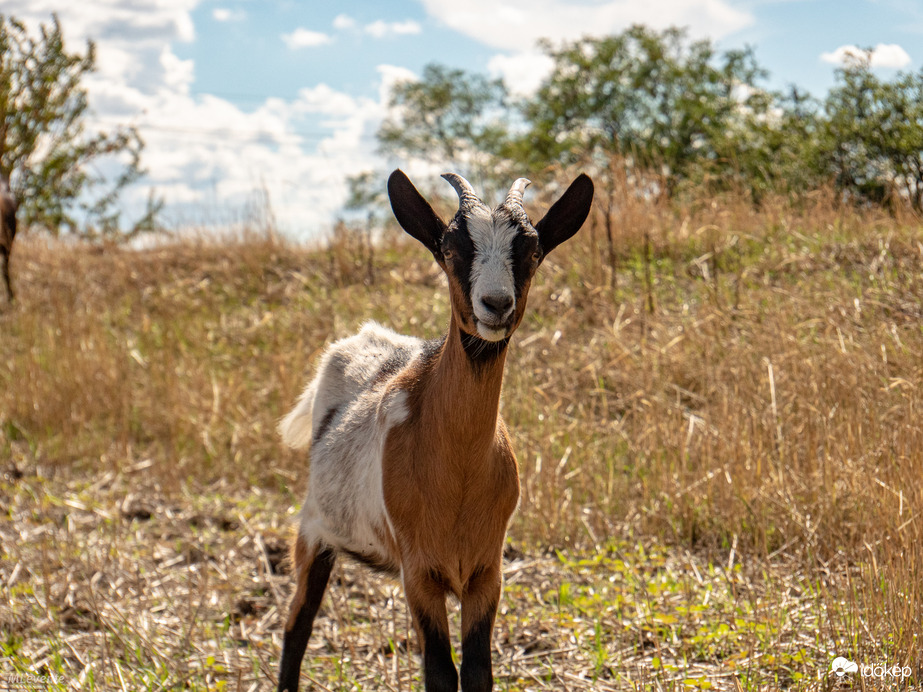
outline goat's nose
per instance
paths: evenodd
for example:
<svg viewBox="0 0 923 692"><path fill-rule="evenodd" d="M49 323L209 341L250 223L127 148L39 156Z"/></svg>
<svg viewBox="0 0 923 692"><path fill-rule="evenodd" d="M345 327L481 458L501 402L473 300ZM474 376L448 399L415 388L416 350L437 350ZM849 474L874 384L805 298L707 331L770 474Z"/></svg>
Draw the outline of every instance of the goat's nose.
<svg viewBox="0 0 923 692"><path fill-rule="evenodd" d="M489 294L482 297L481 301L484 307L492 314L501 319L507 316L513 305L514 300L512 295L505 293L500 293L496 294Z"/></svg>

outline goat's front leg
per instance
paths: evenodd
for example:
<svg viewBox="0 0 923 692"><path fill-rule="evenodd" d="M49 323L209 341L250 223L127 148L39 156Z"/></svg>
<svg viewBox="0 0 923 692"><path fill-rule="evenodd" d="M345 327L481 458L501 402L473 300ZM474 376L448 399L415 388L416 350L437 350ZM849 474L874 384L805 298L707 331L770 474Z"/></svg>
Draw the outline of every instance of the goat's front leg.
<svg viewBox="0 0 923 692"><path fill-rule="evenodd" d="M294 553L296 577L296 588L291 602L289 618L285 627L282 656L279 675L278 692L297 692L302 661L315 619L335 561L336 554L332 548L319 544L310 546L299 532L296 540Z"/></svg>
<svg viewBox="0 0 923 692"><path fill-rule="evenodd" d="M446 590L443 584L430 574L424 571L413 574L404 573L404 589L422 649L425 687L426 692L458 692L458 674L452 659L446 604Z"/></svg>
<svg viewBox="0 0 923 692"><path fill-rule="evenodd" d="M501 577L499 565L482 568L470 578L461 599L462 613L462 645L461 686L463 692L485 692L493 689L493 682L491 656L491 636L501 591Z"/></svg>

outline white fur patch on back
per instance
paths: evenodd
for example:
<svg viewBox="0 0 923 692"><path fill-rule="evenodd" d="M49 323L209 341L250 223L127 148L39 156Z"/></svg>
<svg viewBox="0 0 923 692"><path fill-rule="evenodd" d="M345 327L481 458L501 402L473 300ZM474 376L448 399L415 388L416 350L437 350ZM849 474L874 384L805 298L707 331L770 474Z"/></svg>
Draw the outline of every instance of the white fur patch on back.
<svg viewBox="0 0 923 692"><path fill-rule="evenodd" d="M297 447L311 446L309 490L300 514L300 531L310 543L319 541L361 554L386 559L388 550L378 542L381 531L390 527L384 503L382 484L382 456L388 431L409 416L406 391L390 386L395 377L422 353L423 340L398 334L375 323L367 323L358 334L332 344L322 356L317 374L280 426L284 441Z"/></svg>

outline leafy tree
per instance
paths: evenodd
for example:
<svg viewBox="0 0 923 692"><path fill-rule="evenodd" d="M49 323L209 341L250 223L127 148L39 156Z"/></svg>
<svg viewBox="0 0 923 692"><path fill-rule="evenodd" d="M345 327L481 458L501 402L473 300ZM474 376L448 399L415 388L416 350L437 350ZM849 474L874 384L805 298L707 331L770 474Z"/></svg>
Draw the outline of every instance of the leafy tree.
<svg viewBox="0 0 923 692"><path fill-rule="evenodd" d="M89 133L85 120L88 110L87 93L81 85L82 78L95 67L95 45L88 41L85 54L67 52L58 18L53 16L50 24L39 25L38 36L31 35L20 21L12 17L0 15L0 173L11 177L13 190L20 201L20 222L25 225L43 228L55 234L65 230L86 235L114 235L119 233L119 213L115 207L119 192L141 174L140 159L143 143L134 129ZM135 225L135 230L150 227L159 205L151 198L144 218ZM101 167L118 170L114 182L101 172Z"/></svg>
<svg viewBox="0 0 923 692"><path fill-rule="evenodd" d="M821 103L793 85L787 94L761 92L753 97L763 99L764 103L754 110L742 112L739 118L730 123L724 139L718 145L718 158L726 163L721 173L724 187L733 184L739 190L747 191L757 204L767 192L777 192L797 197L826 183L830 178L826 165L826 146L824 136L824 121L820 112Z"/></svg>
<svg viewBox="0 0 923 692"><path fill-rule="evenodd" d="M437 65L427 66L420 81L400 83L393 92L390 115L378 132L381 151L460 167L490 189L526 169L533 178L564 164L594 168L598 184L597 201L609 222L620 206L625 181L647 194L658 191L669 196L693 187L698 191L745 190L757 204L766 193L779 192L797 197L832 181L852 198L881 203L898 193L923 212L923 72L901 74L892 82L882 82L870 69L868 53L837 72L837 84L822 102L795 87L783 94L764 90L758 85L766 76L750 49L719 52L709 40L691 41L683 29L654 30L636 25L620 34L543 47L553 61L552 71L534 96L512 105L503 82ZM610 263L615 264L613 228L606 224ZM372 206L354 187L353 206Z"/></svg>
<svg viewBox="0 0 923 692"><path fill-rule="evenodd" d="M877 203L883 202L897 191L903 194L915 210L923 212L923 73L900 73L893 82L884 82L872 72L868 51L837 71L837 84L830 92L825 102L826 122L825 132L828 144L828 164L839 188L856 198Z"/></svg>
<svg viewBox="0 0 923 692"><path fill-rule="evenodd" d="M389 105L390 113L377 133L380 149L383 153L453 165L470 175L490 178L492 159L507 139L508 93L501 80L491 80L483 76L436 64L425 66L420 81L405 81L394 85Z"/></svg>
<svg viewBox="0 0 923 692"><path fill-rule="evenodd" d="M880 153L890 160L894 168L895 182L901 187L915 210L923 214L923 70L916 73L907 73L902 75L893 83L886 86L882 97L888 106L887 115L882 124L882 133L884 141Z"/></svg>
<svg viewBox="0 0 923 692"><path fill-rule="evenodd" d="M747 109L765 111L766 103L755 83L765 75L749 49L719 53L709 40L690 41L683 29L673 28L660 32L636 25L620 34L601 38L585 38L556 48L544 45L555 65L535 97L525 104L524 112L532 127L528 137L533 159L568 162L588 151L622 155L637 169L660 170L668 193L674 191L679 183L700 174L702 166L721 167L727 163L722 157L727 133Z"/></svg>
<svg viewBox="0 0 923 692"><path fill-rule="evenodd" d="M881 107L882 85L870 68L869 60L857 57L852 64L836 71L838 85L830 91L825 102L825 132L828 145L827 158L829 167L839 188L860 198L872 198L879 202L884 199L888 174L887 163L879 154L881 139L880 132L866 131L871 127L879 127L885 116Z"/></svg>

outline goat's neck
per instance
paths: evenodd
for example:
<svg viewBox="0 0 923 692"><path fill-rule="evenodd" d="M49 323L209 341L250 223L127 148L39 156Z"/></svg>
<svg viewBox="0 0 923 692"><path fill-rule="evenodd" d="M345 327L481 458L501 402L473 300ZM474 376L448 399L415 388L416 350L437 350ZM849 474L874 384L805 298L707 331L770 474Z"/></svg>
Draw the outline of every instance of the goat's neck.
<svg viewBox="0 0 923 692"><path fill-rule="evenodd" d="M433 370L432 385L432 413L439 422L440 428L473 449L492 443L495 438L499 413L499 404L506 354L506 341L495 343L481 341L462 332L453 314L445 342Z"/></svg>

